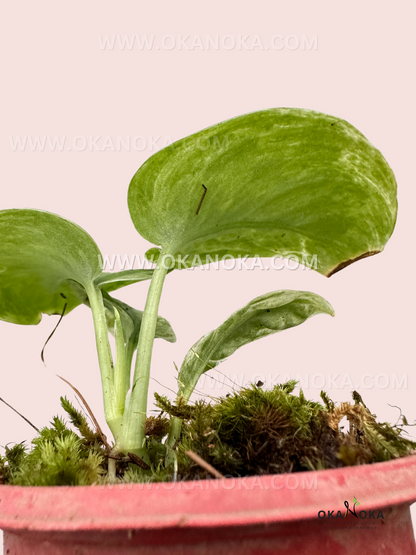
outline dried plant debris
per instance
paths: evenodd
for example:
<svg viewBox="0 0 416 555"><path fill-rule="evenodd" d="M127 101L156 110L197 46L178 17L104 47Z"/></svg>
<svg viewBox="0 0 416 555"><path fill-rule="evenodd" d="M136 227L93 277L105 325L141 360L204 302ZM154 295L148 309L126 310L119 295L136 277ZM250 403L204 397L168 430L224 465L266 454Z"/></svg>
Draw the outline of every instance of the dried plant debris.
<svg viewBox="0 0 416 555"><path fill-rule="evenodd" d="M352 402L334 403L325 392L321 392L322 403L307 400L301 389L298 395L293 394L297 382L293 380L265 391L258 383L210 403L198 401L190 407L181 400L174 405L165 397L156 394L156 404L162 411L159 416L149 417L146 422L146 445L152 462L151 466L136 463L128 453L117 456L117 480L121 482L158 482L162 481L211 478L213 468L218 475L231 476L260 475L332 468L385 461L412 454L416 448L416 442L404 437L407 420L400 413L400 424L379 423L356 391L352 393ZM107 483L108 452L99 433L91 429L85 417L65 398L61 398L61 403L77 433L69 429L62 419L55 417L50 427L43 428L33 442L31 452L22 443L6 449L5 457L0 457L0 482L23 485L82 485ZM167 447L165 441L170 429L171 420L167 417L182 418L181 436L171 450ZM195 453L196 457L190 457L189 452ZM207 465L200 465L201 458ZM348 426L341 425L346 419Z"/></svg>

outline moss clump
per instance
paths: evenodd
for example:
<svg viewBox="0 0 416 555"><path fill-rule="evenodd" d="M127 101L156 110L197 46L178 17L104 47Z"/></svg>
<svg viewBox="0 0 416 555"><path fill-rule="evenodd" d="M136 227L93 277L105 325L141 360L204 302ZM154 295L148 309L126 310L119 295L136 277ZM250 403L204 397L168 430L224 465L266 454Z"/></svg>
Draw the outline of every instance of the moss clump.
<svg viewBox="0 0 416 555"><path fill-rule="evenodd" d="M155 440L160 440L164 438L169 432L170 428L170 421L168 418L164 418L161 416L156 417L147 417L145 425L145 435L157 439Z"/></svg>
<svg viewBox="0 0 416 555"><path fill-rule="evenodd" d="M207 473L185 455L190 448L223 474L232 476L245 475L256 475L313 470L384 461L411 454L416 447L416 442L403 438L403 426L377 422L375 417L364 404L358 393L353 392L354 404L342 403L337 407L324 391L321 395L324 404L307 400L301 390L298 395L292 394L297 382L291 381L266 391L255 385L223 398L212 404L196 402L192 416L183 426L181 440L177 448L180 474L191 477L207 477ZM344 432L339 425L344 416L349 421L349 430Z"/></svg>
<svg viewBox="0 0 416 555"><path fill-rule="evenodd" d="M15 444L13 447L5 446L5 456L3 457L0 456L0 484L10 483L13 475L20 469L26 454L26 449L24 443Z"/></svg>
<svg viewBox="0 0 416 555"><path fill-rule="evenodd" d="M353 392L352 401L336 405L325 392L321 392L322 403L307 400L301 390L297 396L293 392L297 382L291 381L263 391L261 384L253 385L210 403L199 401L189 407L181 401L175 405L162 396L156 394L156 402L162 412L159 416L148 418L146 424L146 444L152 464L150 468L135 465L127 453L118 455L116 480L122 482L153 482L209 478L210 474L186 454L192 451L222 474L228 476L260 475L340 467L384 461L412 454L416 447L416 442L403 437L403 426L409 424L403 415L401 424L378 423L357 392ZM33 442L33 448L30 452L21 444L6 448L6 455L0 458L0 478L2 482L23 485L83 485L107 482L108 449L100 435L90 428L86 419L67 399L61 398L62 404L78 434L69 429L64 421L55 416L50 427L43 428ZM166 447L165 441L170 429L171 420L162 414L183 419L181 434L172 449ZM339 424L345 419L349 422L349 429L345 431Z"/></svg>
<svg viewBox="0 0 416 555"><path fill-rule="evenodd" d="M65 437L56 437L54 441L46 440L39 440L33 450L28 454L19 470L13 474L11 483L18 485L40 485L44 486L51 485L87 485L98 482L101 476L106 472L103 465L104 459L101 454L92 450L83 455L83 443L74 433Z"/></svg>
<svg viewBox="0 0 416 555"><path fill-rule="evenodd" d="M0 467L4 476L3 482L18 485L38 485L42 486L53 485L87 485L99 482L101 478L107 471L107 463L101 437L91 430L83 414L75 409L67 399L61 397L62 406L69 416L71 422L79 432L79 435L67 427L66 423L59 417L54 417L49 427L44 427L32 441L33 447L30 451L21 443L10 449L6 449L5 456L0 459Z"/></svg>
<svg viewBox="0 0 416 555"><path fill-rule="evenodd" d="M182 397L177 404L173 404L168 400L166 396L159 395L158 392L154 394L157 406L164 412L170 415L170 416L180 418L185 420L189 420L192 416L195 409L192 405L187 405Z"/></svg>

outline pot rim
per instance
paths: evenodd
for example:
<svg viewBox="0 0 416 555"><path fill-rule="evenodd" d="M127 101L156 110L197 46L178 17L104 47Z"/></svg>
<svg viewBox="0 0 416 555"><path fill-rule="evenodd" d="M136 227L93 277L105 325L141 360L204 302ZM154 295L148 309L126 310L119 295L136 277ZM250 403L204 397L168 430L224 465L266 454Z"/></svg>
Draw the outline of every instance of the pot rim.
<svg viewBox="0 0 416 555"><path fill-rule="evenodd" d="M361 503L356 512L385 508L402 504L409 505L416 501L416 454L390 461L350 467L293 473L212 480L199 480L144 484L130 484L110 486L37 486L33 487L0 485L0 528L8 530L57 531L127 530L132 529L165 530L169 528L216 528L260 524L289 523L294 521L318 518L319 511L346 512L345 501L353 508L354 497Z"/></svg>

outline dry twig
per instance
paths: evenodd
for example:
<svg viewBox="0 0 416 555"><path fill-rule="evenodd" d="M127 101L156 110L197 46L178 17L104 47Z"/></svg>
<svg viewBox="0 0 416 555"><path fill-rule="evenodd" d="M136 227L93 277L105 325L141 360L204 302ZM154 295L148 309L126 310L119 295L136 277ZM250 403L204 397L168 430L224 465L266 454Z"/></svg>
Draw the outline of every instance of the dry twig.
<svg viewBox="0 0 416 555"><path fill-rule="evenodd" d="M215 477L216 478L224 478L224 476L210 464L208 463L198 455L194 452L192 450L188 450L185 454L205 470Z"/></svg>

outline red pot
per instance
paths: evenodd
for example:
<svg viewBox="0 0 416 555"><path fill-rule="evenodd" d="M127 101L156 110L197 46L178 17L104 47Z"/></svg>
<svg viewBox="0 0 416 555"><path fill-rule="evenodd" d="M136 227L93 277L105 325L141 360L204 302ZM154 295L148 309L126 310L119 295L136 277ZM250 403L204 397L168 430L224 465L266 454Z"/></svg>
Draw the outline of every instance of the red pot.
<svg viewBox="0 0 416 555"><path fill-rule="evenodd" d="M316 555L377 554L416 555L416 549L409 508L416 499L416 455L384 463L322 471L248 478L105 487L34 487L0 486L0 526L4 531L4 554L11 555L201 555L208 554L223 555Z"/></svg>

